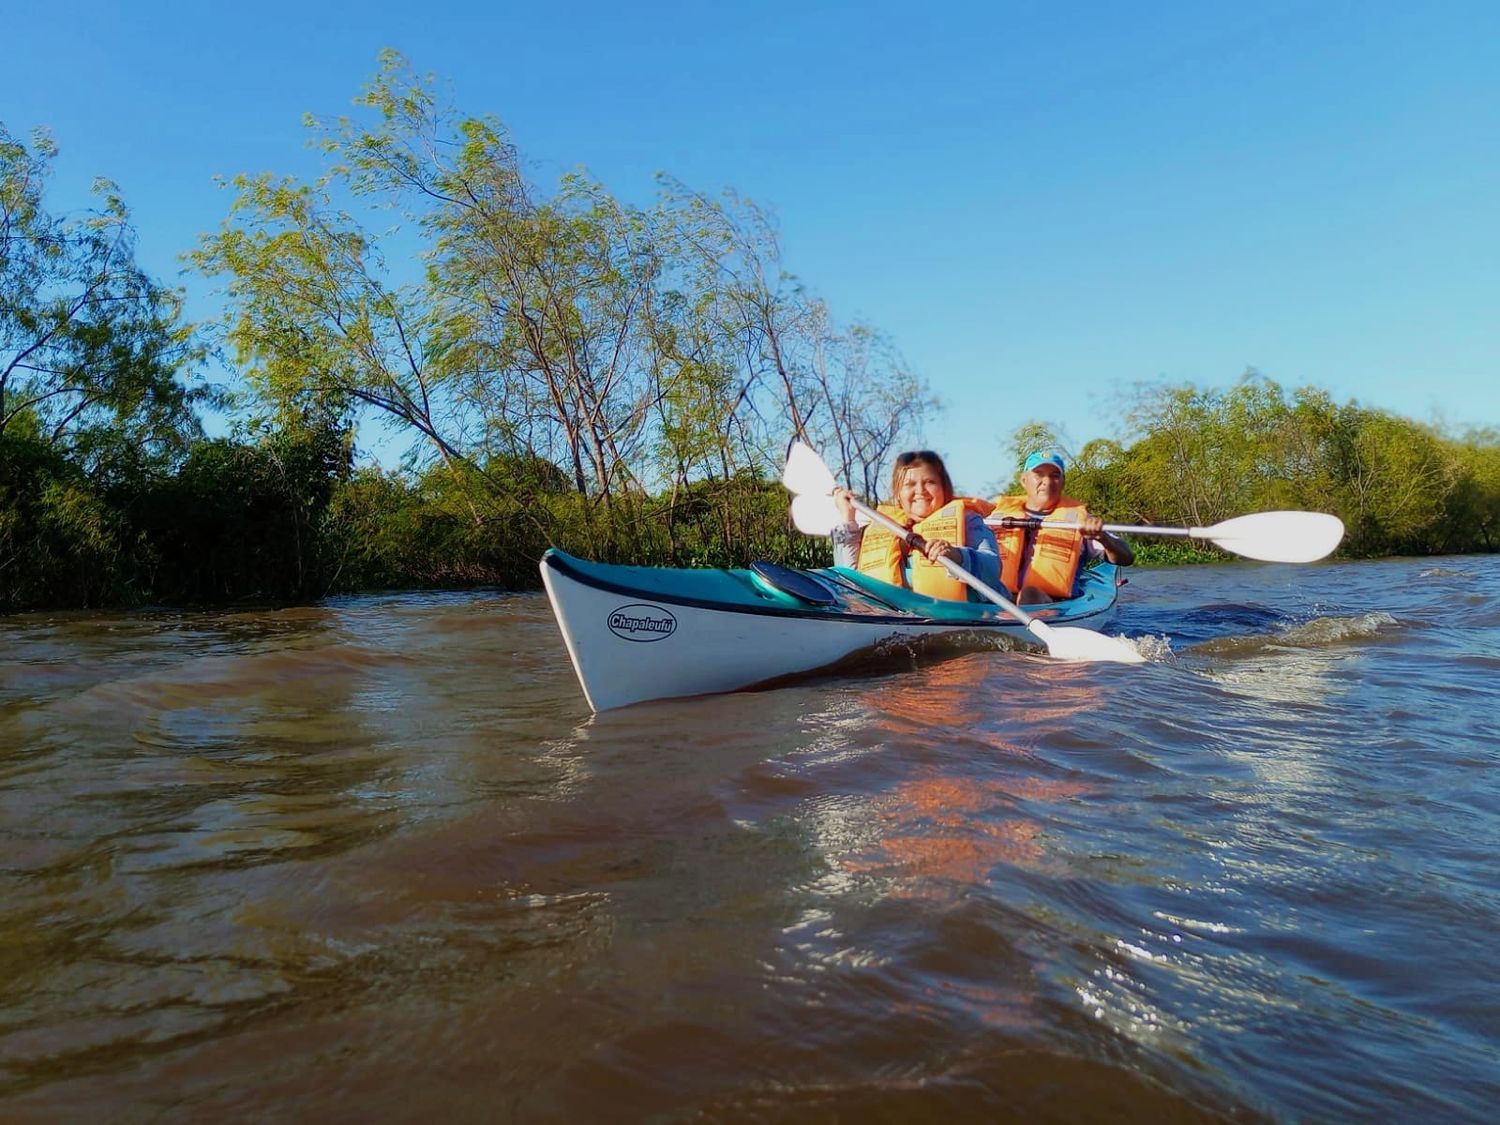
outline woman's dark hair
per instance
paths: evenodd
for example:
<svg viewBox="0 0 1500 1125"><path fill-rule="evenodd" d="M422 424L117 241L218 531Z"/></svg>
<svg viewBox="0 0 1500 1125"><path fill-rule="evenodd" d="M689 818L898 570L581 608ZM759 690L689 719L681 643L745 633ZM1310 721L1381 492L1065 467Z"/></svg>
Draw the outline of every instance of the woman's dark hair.
<svg viewBox="0 0 1500 1125"><path fill-rule="evenodd" d="M954 490L951 478L940 455L931 450L918 450L899 453L895 460L891 477L890 496L893 503L898 501L900 487L907 469L926 465L936 471L945 491L944 504L954 499Z"/></svg>

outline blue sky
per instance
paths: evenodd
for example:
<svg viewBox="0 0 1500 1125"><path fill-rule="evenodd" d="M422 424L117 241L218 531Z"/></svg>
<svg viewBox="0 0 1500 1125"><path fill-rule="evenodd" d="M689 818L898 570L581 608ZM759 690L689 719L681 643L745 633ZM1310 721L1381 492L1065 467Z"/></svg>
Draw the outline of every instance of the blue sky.
<svg viewBox="0 0 1500 1125"><path fill-rule="evenodd" d="M973 489L1008 476L1004 440L1021 421L1048 419L1074 444L1124 434L1123 402L1140 382L1227 386L1251 365L1287 388L1315 384L1339 399L1451 426L1500 425L1500 3L991 4L783 3L359 4L11 3L0 119L17 135L46 124L63 149L48 199L53 210L83 207L92 176L115 179L134 214L144 265L175 280L179 255L222 221L230 199L213 177L260 170L310 176L318 166L304 146L303 113L344 113L388 46L444 80L461 111L500 116L544 183L581 164L623 198L645 201L660 170L707 192L728 185L777 211L787 262L844 322L862 318L887 333L948 406L924 435L947 454L959 486ZM208 282L185 276L194 316L213 311Z"/></svg>

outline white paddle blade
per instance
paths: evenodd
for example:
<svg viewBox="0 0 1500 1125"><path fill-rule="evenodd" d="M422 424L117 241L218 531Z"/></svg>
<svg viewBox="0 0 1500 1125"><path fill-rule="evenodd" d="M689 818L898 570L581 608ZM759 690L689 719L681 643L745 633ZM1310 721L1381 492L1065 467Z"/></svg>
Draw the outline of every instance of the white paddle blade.
<svg viewBox="0 0 1500 1125"><path fill-rule="evenodd" d="M812 448L799 440L794 440L790 445L782 477L782 484L795 495L828 496L838 484L822 458Z"/></svg>
<svg viewBox="0 0 1500 1125"><path fill-rule="evenodd" d="M1047 647L1050 657L1073 662L1112 662L1130 664L1146 663L1146 657L1124 640L1079 627L1051 627L1033 618L1028 627Z"/></svg>
<svg viewBox="0 0 1500 1125"><path fill-rule="evenodd" d="M842 524L844 520L832 497L809 494L799 494L792 497L791 512L795 527L803 534L828 537L835 526Z"/></svg>
<svg viewBox="0 0 1500 1125"><path fill-rule="evenodd" d="M798 530L807 535L829 536L834 528L846 522L832 497L807 494L793 496L791 507L793 521ZM869 522L861 513L855 513L855 523L866 527Z"/></svg>
<svg viewBox="0 0 1500 1125"><path fill-rule="evenodd" d="M1338 517L1328 514L1303 511L1273 511L1242 516L1225 521L1208 528L1194 529L1193 535L1208 539L1225 550L1252 559L1271 562L1304 563L1320 560L1328 555L1338 546L1344 535L1344 525Z"/></svg>

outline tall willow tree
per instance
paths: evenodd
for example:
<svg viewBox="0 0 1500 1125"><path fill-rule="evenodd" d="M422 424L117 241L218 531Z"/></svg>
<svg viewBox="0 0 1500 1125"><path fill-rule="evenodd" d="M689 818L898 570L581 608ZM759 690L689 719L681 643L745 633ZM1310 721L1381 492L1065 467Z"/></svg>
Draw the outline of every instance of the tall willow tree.
<svg viewBox="0 0 1500 1125"><path fill-rule="evenodd" d="M0 438L20 435L50 447L91 472L118 456L136 457L144 451L171 457L198 431L191 404L205 392L188 389L177 377L197 356L189 328L182 323L180 295L161 286L134 262L135 238L127 209L110 181L96 180L97 208L77 218L58 217L47 210L42 195L57 149L48 134L37 132L29 145L13 137L0 122Z"/></svg>
<svg viewBox="0 0 1500 1125"><path fill-rule="evenodd" d="M137 500L177 464L200 429L192 404L207 393L180 380L199 355L189 327L182 321L179 295L154 281L135 261L135 238L128 211L112 183L96 180L92 209L70 216L52 212L43 197L58 148L43 130L24 142L0 124L0 611L32 605L87 605L127 597L150 553L131 517Z"/></svg>
<svg viewBox="0 0 1500 1125"><path fill-rule="evenodd" d="M333 167L311 186L267 176L239 177L229 221L192 256L199 270L228 279L229 338L254 388L278 412L372 409L396 429L421 436L431 455L461 474L476 475L492 458L524 453L555 459L569 468L577 490L607 499L625 473L650 397L639 376L637 323L655 272L639 219L578 178L568 178L556 200L540 201L521 173L515 148L492 118L451 119L427 83L412 76L398 56L388 55L378 76L357 102L374 113L375 123L307 121ZM378 236L365 228L340 201L397 211L406 226ZM395 269L385 255L387 246L403 254Z"/></svg>
<svg viewBox="0 0 1500 1125"><path fill-rule="evenodd" d="M731 191L714 200L669 177L662 177L661 213L693 299L683 336L696 342L690 354L694 365L711 375L707 383L726 412L719 427L726 441L752 445L755 435L767 434L772 459L784 452L776 440L794 434L821 448L837 475L868 494L877 494L898 439L918 432L940 404L883 333L866 324L838 327L826 303L810 294L800 280L785 268L776 223L766 211Z"/></svg>
<svg viewBox="0 0 1500 1125"><path fill-rule="evenodd" d="M466 457L461 421L451 395L456 374L434 342L440 319L425 285L392 283L377 241L333 201L331 185L348 179L347 169L338 169L309 186L269 175L241 176L232 181L236 195L223 230L206 238L190 259L205 275L227 277L227 334L240 368L254 391L280 421L305 415L346 419L361 407L372 408L388 423L422 436L434 455L450 465Z"/></svg>
<svg viewBox="0 0 1500 1125"><path fill-rule="evenodd" d="M462 476L483 481L485 470L540 458L561 467L576 493L602 511L624 506L629 522L645 527L639 504L650 492L762 474L778 461L790 432L825 438L849 469L884 459L898 432L917 427L933 400L872 329L836 330L827 312L782 267L774 229L763 212L733 197L713 202L667 179L650 207L625 205L584 174L568 174L549 195L528 180L516 146L496 118L458 116L394 53L385 54L378 74L359 98L360 116L307 122L331 166L308 186L269 176L239 177L230 218L193 256L200 271L227 279L230 340L256 391L279 414L324 416L371 408L397 428L420 435L431 455ZM472 498L476 521L517 490L508 478ZM355 206L370 208L387 227L380 235L354 218Z"/></svg>

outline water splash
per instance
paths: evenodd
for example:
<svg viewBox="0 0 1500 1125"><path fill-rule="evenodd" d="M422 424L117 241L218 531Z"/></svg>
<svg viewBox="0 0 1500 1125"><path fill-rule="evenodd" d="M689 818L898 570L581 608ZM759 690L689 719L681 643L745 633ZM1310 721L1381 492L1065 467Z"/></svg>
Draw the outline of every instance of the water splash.
<svg viewBox="0 0 1500 1125"><path fill-rule="evenodd" d="M1119 638L1133 647L1150 663L1175 663L1176 657L1171 646L1171 638L1165 634L1147 634L1137 637L1123 637Z"/></svg>

